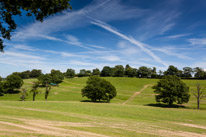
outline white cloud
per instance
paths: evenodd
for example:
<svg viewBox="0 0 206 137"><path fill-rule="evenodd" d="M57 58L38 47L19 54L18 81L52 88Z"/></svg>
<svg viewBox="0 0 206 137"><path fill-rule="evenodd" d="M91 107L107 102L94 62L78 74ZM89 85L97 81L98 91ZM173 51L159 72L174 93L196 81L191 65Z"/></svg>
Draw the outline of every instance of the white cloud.
<svg viewBox="0 0 206 137"><path fill-rule="evenodd" d="M108 55L99 57L97 58L102 59L108 61L113 61L111 62L116 61L120 61L120 58L118 56L110 55L106 56Z"/></svg>
<svg viewBox="0 0 206 137"><path fill-rule="evenodd" d="M84 61L73 60L71 61L70 61L67 63L72 65L79 66L96 66L96 64L95 63L85 62L86 61L82 62Z"/></svg>
<svg viewBox="0 0 206 137"><path fill-rule="evenodd" d="M67 35L67 40L70 40L68 41L74 45L81 45L81 44L77 38L71 35Z"/></svg>
<svg viewBox="0 0 206 137"><path fill-rule="evenodd" d="M206 45L206 38L202 38L198 39L196 38L192 38L194 39L189 39L188 42L192 45Z"/></svg>

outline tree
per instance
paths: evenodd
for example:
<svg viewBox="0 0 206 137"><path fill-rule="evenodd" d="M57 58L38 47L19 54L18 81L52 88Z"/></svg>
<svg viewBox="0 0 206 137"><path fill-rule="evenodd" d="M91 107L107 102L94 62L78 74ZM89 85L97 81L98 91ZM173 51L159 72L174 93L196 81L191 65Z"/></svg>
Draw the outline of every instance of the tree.
<svg viewBox="0 0 206 137"><path fill-rule="evenodd" d="M0 81L0 96L3 96L5 91L4 92L4 87L3 82Z"/></svg>
<svg viewBox="0 0 206 137"><path fill-rule="evenodd" d="M20 97L21 101L25 101L26 97L27 95L28 97L27 90L26 88L23 88L20 93L21 96Z"/></svg>
<svg viewBox="0 0 206 137"><path fill-rule="evenodd" d="M168 105L172 105L175 101L178 104L187 103L189 100L190 95L189 94L189 88L184 82L183 83L179 77L172 75L168 75L170 76L164 76L163 79L159 80L157 84L158 85L153 86L154 91L156 95L156 101L159 102L167 103Z"/></svg>
<svg viewBox="0 0 206 137"><path fill-rule="evenodd" d="M3 51L5 45L3 45L3 41L1 38L10 40L11 36L11 34L10 33L16 29L17 25L15 21L14 22L14 17L18 15L21 16L22 14L22 12L26 14L26 16L34 16L36 19L37 20L42 22L44 18L62 11L67 9L71 9L71 7L69 3L70 0L45 0L41 1L37 0L1 0L0 3L0 16L1 20L0 25L0 34L1 32L0 39L0 51Z"/></svg>
<svg viewBox="0 0 206 137"><path fill-rule="evenodd" d="M128 63L125 67L125 75L128 76L130 71L132 70L132 66L131 68L129 65Z"/></svg>
<svg viewBox="0 0 206 137"><path fill-rule="evenodd" d="M97 67L96 69L93 69L92 74L93 75L100 75L100 71Z"/></svg>
<svg viewBox="0 0 206 137"><path fill-rule="evenodd" d="M32 73L28 70L23 72L22 71L19 75L22 79L26 79L30 78L30 73Z"/></svg>
<svg viewBox="0 0 206 137"><path fill-rule="evenodd" d="M160 79L163 75L163 72L160 70L159 69L158 76Z"/></svg>
<svg viewBox="0 0 206 137"><path fill-rule="evenodd" d="M90 77L89 78L87 82L86 81L87 85L82 89L82 97L86 96L86 97L90 99L94 102L98 101L96 100L102 101L100 100L105 100L109 102L110 102L110 100L116 96L116 90L115 88L110 82L103 79L98 76L92 76Z"/></svg>
<svg viewBox="0 0 206 137"><path fill-rule="evenodd" d="M133 68L132 68L128 70L128 77L134 77L136 75L137 71L137 69Z"/></svg>
<svg viewBox="0 0 206 137"><path fill-rule="evenodd" d="M87 76L87 73L85 69L81 69L78 75L80 77L82 77Z"/></svg>
<svg viewBox="0 0 206 137"><path fill-rule="evenodd" d="M157 76L156 67L153 67L152 71L151 72L151 78L156 78Z"/></svg>
<svg viewBox="0 0 206 137"><path fill-rule="evenodd" d="M175 68L173 65L170 65L166 71L165 70L164 75L174 75L178 76L179 72L179 71L176 66Z"/></svg>
<svg viewBox="0 0 206 137"><path fill-rule="evenodd" d="M48 84L46 84L46 85L45 98L46 102L49 95L51 88L52 87Z"/></svg>
<svg viewBox="0 0 206 137"><path fill-rule="evenodd" d="M192 76L192 72L193 72L192 68L188 67L184 67L183 70L183 75L181 75L185 78L191 78Z"/></svg>
<svg viewBox="0 0 206 137"><path fill-rule="evenodd" d="M30 78L38 78L41 74L42 76L42 71L37 69L33 69L30 73Z"/></svg>
<svg viewBox="0 0 206 137"><path fill-rule="evenodd" d="M92 73L91 70L86 70L86 74L85 75L87 76L91 76Z"/></svg>
<svg viewBox="0 0 206 137"><path fill-rule="evenodd" d="M152 70L151 69L144 66L141 67L140 66L137 72L137 77L144 78L152 77L151 76L151 72Z"/></svg>
<svg viewBox="0 0 206 137"><path fill-rule="evenodd" d="M200 100L205 97L206 97L206 95L204 95L204 88L203 90L198 82L196 85L196 90L194 91L193 89L193 92L192 92L195 97L197 100L197 109L200 109Z"/></svg>
<svg viewBox="0 0 206 137"><path fill-rule="evenodd" d="M101 76L105 77L110 76L114 75L113 74L113 69L112 68L108 66L104 66L101 72Z"/></svg>
<svg viewBox="0 0 206 137"><path fill-rule="evenodd" d="M66 77L69 78L73 78L75 75L75 70L71 69L67 69L66 73L65 74Z"/></svg>
<svg viewBox="0 0 206 137"><path fill-rule="evenodd" d="M2 81L2 77L0 75L0 83Z"/></svg>
<svg viewBox="0 0 206 137"><path fill-rule="evenodd" d="M57 83L57 84L62 82L64 78L64 76L62 72L61 71L52 69L51 71L51 75L50 73L51 77L53 83ZM51 83L46 83L49 84Z"/></svg>
<svg viewBox="0 0 206 137"><path fill-rule="evenodd" d="M15 88L16 89L18 89L23 85L23 81L21 77L17 75L12 74L12 75L7 76L6 80L4 84L4 86L7 94L8 93L14 93Z"/></svg>
<svg viewBox="0 0 206 137"><path fill-rule="evenodd" d="M202 79L206 78L205 75L206 77L205 71L201 68L197 67L195 68L194 69L195 75L194 76L195 78Z"/></svg>
<svg viewBox="0 0 206 137"><path fill-rule="evenodd" d="M52 78L50 74L44 74L46 75L43 74L39 76L38 79L39 83L43 86L47 86L45 85L48 84L52 83Z"/></svg>
<svg viewBox="0 0 206 137"><path fill-rule="evenodd" d="M39 91L37 90L39 86L39 81L34 81L32 87L31 92L33 95L33 101L35 101L35 98Z"/></svg>
<svg viewBox="0 0 206 137"><path fill-rule="evenodd" d="M123 77L124 75L124 67L121 65L116 65L113 70L114 73L113 74L114 77Z"/></svg>

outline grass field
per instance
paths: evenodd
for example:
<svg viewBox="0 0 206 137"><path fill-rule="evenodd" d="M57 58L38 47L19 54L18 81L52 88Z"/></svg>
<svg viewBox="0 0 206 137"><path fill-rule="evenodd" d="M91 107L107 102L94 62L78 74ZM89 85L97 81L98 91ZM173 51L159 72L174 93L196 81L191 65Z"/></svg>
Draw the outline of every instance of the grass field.
<svg viewBox="0 0 206 137"><path fill-rule="evenodd" d="M117 97L110 101L112 103L99 103L83 102L87 99L81 97L81 90L85 85L87 78L80 78L66 79L57 87L53 87L47 101L44 101L44 88L40 88L41 93L37 95L35 102L31 101L33 96L30 94L25 102L19 101L19 94L11 94L0 97L0 136L20 136L18 137L27 136L96 136L126 136L130 137L137 136L186 136L184 137L193 136L206 136L206 99L203 99L201 103L201 110L196 110L196 100L192 95L188 104L182 104L186 107L169 108L156 104L152 87L158 80L154 79L122 78L112 78L110 77L105 79L110 81L117 88ZM202 80L183 80L192 89L194 89L197 82L206 86L206 81ZM29 79L24 81L24 87L29 90L34 79Z"/></svg>

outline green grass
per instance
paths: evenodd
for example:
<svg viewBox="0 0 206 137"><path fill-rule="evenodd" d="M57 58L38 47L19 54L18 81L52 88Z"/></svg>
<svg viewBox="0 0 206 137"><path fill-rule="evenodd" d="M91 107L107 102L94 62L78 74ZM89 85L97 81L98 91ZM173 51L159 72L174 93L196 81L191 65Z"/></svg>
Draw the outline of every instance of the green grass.
<svg viewBox="0 0 206 137"><path fill-rule="evenodd" d="M112 103L102 103L80 102L86 99L81 97L81 90L85 85L87 78L80 78L66 79L57 87L52 87L51 93L48 98L48 101L44 101L44 94L45 88L38 88L42 92L37 95L35 102L31 101L33 96L30 94L25 102L18 101L19 99L19 94L11 94L0 97L0 136L58 136L58 132L60 136L68 135L73 136L99 136L103 135L108 136L129 136L127 137L136 136L196 136L206 136L206 99L203 99L201 103L201 110L196 110L196 101L192 94L189 103L183 104L185 108L180 107L178 108L171 108L161 107L160 105L156 105L153 90L150 86L144 90L133 99L124 104L123 103L130 98L133 94L141 89L148 84L154 85L159 80L155 79L121 78L105 77L105 79L110 81L117 88L117 97L110 101ZM195 89L196 82L206 86L206 81L202 80L183 80L191 89ZM30 90L32 83L35 79L24 80L24 87ZM19 127L16 125L27 125L27 127ZM28 127L33 129L27 129L25 133L25 129ZM34 131L39 129L39 132Z"/></svg>

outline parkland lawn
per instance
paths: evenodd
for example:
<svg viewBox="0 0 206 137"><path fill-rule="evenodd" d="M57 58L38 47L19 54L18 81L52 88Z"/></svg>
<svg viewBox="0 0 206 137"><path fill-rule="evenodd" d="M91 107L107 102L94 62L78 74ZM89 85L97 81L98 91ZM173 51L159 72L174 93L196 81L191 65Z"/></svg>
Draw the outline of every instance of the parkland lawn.
<svg viewBox="0 0 206 137"><path fill-rule="evenodd" d="M201 101L201 110L196 110L196 101L192 94L189 103L181 105L183 107L178 107L168 108L163 105L156 104L154 94L152 87L158 80L154 79L124 78L114 78L110 77L105 79L111 82L117 88L117 96L111 100L111 103L95 103L87 102L87 98L82 98L81 94L81 90L86 84L87 77L81 78L66 79L57 87L52 87L51 92L48 98L48 101L44 101L44 96L45 88L39 88L40 92L36 97L36 101L32 102L32 95L30 92L25 102L19 101L20 94L7 94L1 97L0 98L0 136L20 136L18 137L27 136L89 136L95 136L93 137L102 136L126 136L130 137L137 136L186 136L184 137L193 136L206 136L206 98ZM183 80L191 89L195 89L196 82L206 87L206 80ZM33 79L24 80L24 88L30 90Z"/></svg>

